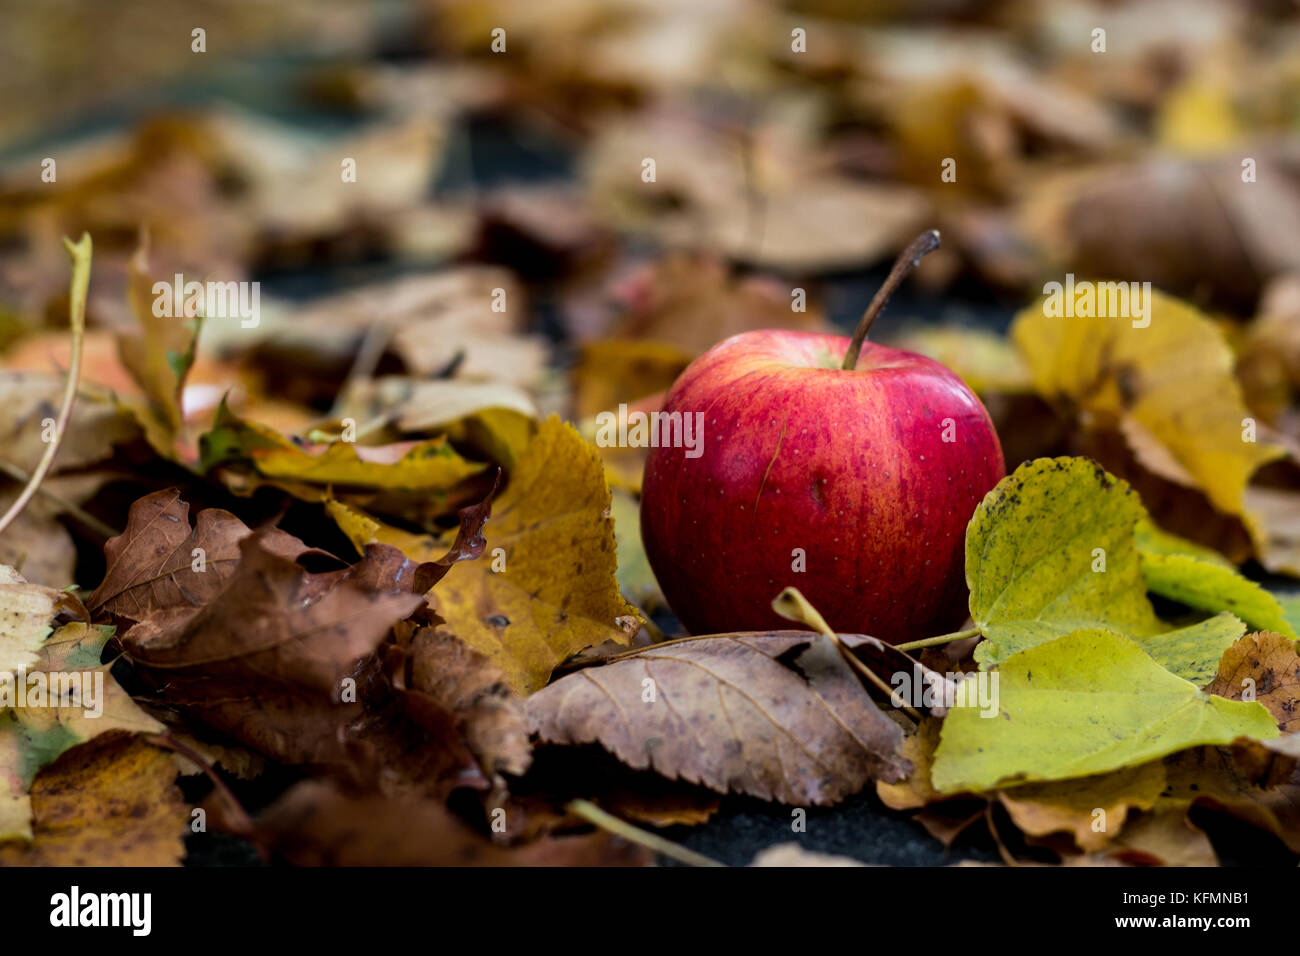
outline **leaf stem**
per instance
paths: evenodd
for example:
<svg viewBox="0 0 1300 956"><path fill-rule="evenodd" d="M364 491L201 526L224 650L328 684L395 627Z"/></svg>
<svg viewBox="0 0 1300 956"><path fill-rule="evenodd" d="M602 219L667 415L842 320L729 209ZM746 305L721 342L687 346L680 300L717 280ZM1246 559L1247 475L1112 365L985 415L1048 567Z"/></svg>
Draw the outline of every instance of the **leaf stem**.
<svg viewBox="0 0 1300 956"><path fill-rule="evenodd" d="M904 651L916 650L928 647L941 645L980 635L982 631L977 627L919 640L893 645L895 650Z"/></svg>
<svg viewBox="0 0 1300 956"><path fill-rule="evenodd" d="M567 811L608 832L690 866L713 867L722 867L724 864L637 827L601 809L589 800L575 799L566 806Z"/></svg>
<svg viewBox="0 0 1300 956"><path fill-rule="evenodd" d="M940 233L932 228L918 236L898 257L883 284L877 291L859 322L842 365L842 370L852 370L856 368L862 346L870 329L899 285L915 268L923 257L940 246Z"/></svg>
<svg viewBox="0 0 1300 956"><path fill-rule="evenodd" d="M803 623L817 631L830 640L849 666L883 693L892 699L894 691L885 681L852 653L816 609L797 588L786 587L772 603L773 610L782 617ZM920 721L921 714L910 705L904 704L900 708L915 720Z"/></svg>
<svg viewBox="0 0 1300 956"><path fill-rule="evenodd" d="M26 485L7 511L0 519L0 534L12 523L35 494L37 489L50 469L61 444L77 393L84 340L85 313L92 252L91 236L84 232L75 246L66 236L63 241L73 261L73 266L70 290L70 322L72 337L71 357L62 402L53 437Z"/></svg>

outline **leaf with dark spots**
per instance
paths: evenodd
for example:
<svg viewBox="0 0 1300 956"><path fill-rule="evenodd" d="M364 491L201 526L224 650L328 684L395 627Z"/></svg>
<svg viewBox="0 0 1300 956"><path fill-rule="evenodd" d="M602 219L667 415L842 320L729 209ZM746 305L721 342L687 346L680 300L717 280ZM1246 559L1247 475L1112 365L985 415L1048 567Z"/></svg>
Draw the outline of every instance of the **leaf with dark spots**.
<svg viewBox="0 0 1300 956"><path fill-rule="evenodd" d="M899 780L911 767L901 755L902 730L871 701L839 653L820 636L790 631L712 636L647 648L566 676L527 700L528 725L544 742L567 745L598 743L634 769L651 768L665 777L698 783L720 792L742 793L792 804L832 804L857 792L873 779ZM851 647L869 639L851 636L841 638Z"/></svg>
<svg viewBox="0 0 1300 956"><path fill-rule="evenodd" d="M1300 732L1300 659L1294 641L1277 633L1260 632L1245 635L1224 653L1213 681L1206 692L1232 699L1241 699L1247 691L1270 712L1283 732L1288 734Z"/></svg>

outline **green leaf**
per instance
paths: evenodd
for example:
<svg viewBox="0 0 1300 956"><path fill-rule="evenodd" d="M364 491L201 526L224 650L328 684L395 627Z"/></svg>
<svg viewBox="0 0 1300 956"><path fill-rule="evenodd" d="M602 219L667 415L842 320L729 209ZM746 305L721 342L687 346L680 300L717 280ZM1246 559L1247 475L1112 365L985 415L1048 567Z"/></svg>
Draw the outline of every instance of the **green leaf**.
<svg viewBox="0 0 1300 956"><path fill-rule="evenodd" d="M1295 630L1300 631L1300 594L1282 594L1271 592L1281 608L1288 623Z"/></svg>
<svg viewBox="0 0 1300 956"><path fill-rule="evenodd" d="M1156 554L1143 552L1140 559L1141 568L1149 590L1193 608L1209 611L1228 611L1239 617L1255 630L1272 630L1295 640L1297 635L1276 598L1257 584L1240 575L1236 570L1186 554Z"/></svg>
<svg viewBox="0 0 1300 956"><path fill-rule="evenodd" d="M1172 673L1202 687L1213 678L1223 653L1245 634L1246 624L1230 613L1225 612L1194 625L1146 638L1139 642L1145 652Z"/></svg>
<svg viewBox="0 0 1300 956"><path fill-rule="evenodd" d="M1235 565L1217 551L1160 529L1149 518L1144 517L1134 526L1135 541L1141 555L1189 555L1235 571Z"/></svg>
<svg viewBox="0 0 1300 956"><path fill-rule="evenodd" d="M987 639L976 649L976 658L983 666L995 665L1017 652L1081 628L1104 627L1142 639L1167 630L1149 604L1133 537L1134 524L1145 514L1137 496L1126 483L1113 477L1088 458L1057 458L1028 461L990 491L974 514L966 535L966 571L972 619Z"/></svg>
<svg viewBox="0 0 1300 956"><path fill-rule="evenodd" d="M1195 685L1166 671L1133 640L1105 629L1079 630L1010 656L997 671L998 714L984 719L978 707L954 707L945 718L932 770L932 781L938 792L985 791L1007 783L1070 779L1132 766L1195 746L1228 744L1238 737L1266 739L1280 735L1273 718L1260 703L1231 701L1202 693Z"/></svg>

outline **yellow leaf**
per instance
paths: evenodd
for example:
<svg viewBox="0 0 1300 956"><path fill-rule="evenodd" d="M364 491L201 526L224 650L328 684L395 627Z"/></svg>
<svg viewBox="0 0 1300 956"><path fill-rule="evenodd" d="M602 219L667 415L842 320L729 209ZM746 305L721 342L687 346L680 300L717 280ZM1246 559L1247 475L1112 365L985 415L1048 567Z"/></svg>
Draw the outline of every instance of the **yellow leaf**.
<svg viewBox="0 0 1300 956"><path fill-rule="evenodd" d="M998 797L1015 824L1027 835L1040 837L1057 832L1069 832L1080 850L1091 852L1103 849L1122 828L1130 809L1149 810L1155 805L1166 785L1164 765L1158 760L1104 774L1061 782L1030 784L999 792Z"/></svg>
<svg viewBox="0 0 1300 956"><path fill-rule="evenodd" d="M175 783L176 767L169 753L135 738L107 737L73 749L37 776L31 792L34 838L31 843L7 842L0 844L0 865L51 866L178 866L185 853L183 838L190 811Z"/></svg>
<svg viewBox="0 0 1300 956"><path fill-rule="evenodd" d="M360 553L367 545L377 543L387 544L397 548L413 561L421 563L435 561L447 552L446 546L430 535L414 534L380 522L370 516L339 501L331 499L325 502L326 510Z"/></svg>
<svg viewBox="0 0 1300 956"><path fill-rule="evenodd" d="M1221 70L1215 70L1212 75L1195 76L1183 82L1166 96L1156 118L1156 130L1160 142L1178 151L1189 153L1212 153L1229 145L1241 135L1241 127L1237 120L1227 82L1228 78Z"/></svg>
<svg viewBox="0 0 1300 956"><path fill-rule="evenodd" d="M1133 422L1124 431L1143 465L1174 480L1193 480L1218 510L1233 515L1243 515L1245 485L1258 467L1283 455L1281 447L1243 440L1243 419L1250 417L1233 371L1233 356L1220 331L1196 309L1168 296L1154 292L1145 298L1146 315L1142 319L1050 316L1039 303L1019 313L1011 336L1027 361L1036 389L1048 399L1068 403L1100 426L1118 428L1129 418Z"/></svg>
<svg viewBox="0 0 1300 956"><path fill-rule="evenodd" d="M554 415L545 421L519 461L506 490L497 500L484 530L487 543L481 558L456 564L431 594L431 603L461 640L490 658L517 692L530 693L545 685L556 665L582 649L611 640L626 644L641 621L635 609L621 598L615 576L616 555L610 497L599 455L569 426Z"/></svg>
<svg viewBox="0 0 1300 956"><path fill-rule="evenodd" d="M423 491L444 491L487 467L464 459L443 438L381 446L360 446L354 442L338 441L323 445L298 444L270 428L235 416L222 402L212 429L200 441L204 470L233 461L250 463L257 473L265 478L321 485L350 485L371 488ZM292 483L284 487L297 495Z"/></svg>

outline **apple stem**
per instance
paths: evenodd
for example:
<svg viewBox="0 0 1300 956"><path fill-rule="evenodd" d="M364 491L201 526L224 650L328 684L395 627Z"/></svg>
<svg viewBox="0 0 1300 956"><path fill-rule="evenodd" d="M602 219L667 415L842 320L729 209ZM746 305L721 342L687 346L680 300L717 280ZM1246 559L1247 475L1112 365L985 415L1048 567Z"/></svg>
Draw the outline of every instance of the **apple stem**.
<svg viewBox="0 0 1300 956"><path fill-rule="evenodd" d="M940 246L940 235L938 230L932 229L921 234L899 255L882 286L878 290L859 322L842 365L842 370L852 370L856 368L862 346L871 327L899 285L915 268L923 257Z"/></svg>
<svg viewBox="0 0 1300 956"><path fill-rule="evenodd" d="M928 647L941 645L980 635L981 631L978 627L919 640L895 645L894 650L905 651L915 650Z"/></svg>

